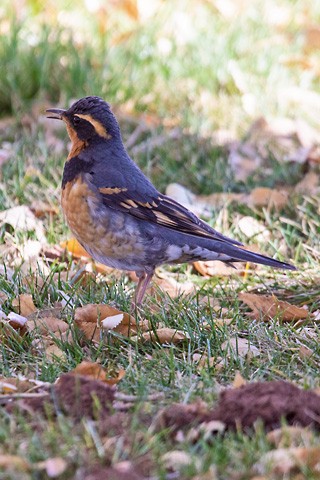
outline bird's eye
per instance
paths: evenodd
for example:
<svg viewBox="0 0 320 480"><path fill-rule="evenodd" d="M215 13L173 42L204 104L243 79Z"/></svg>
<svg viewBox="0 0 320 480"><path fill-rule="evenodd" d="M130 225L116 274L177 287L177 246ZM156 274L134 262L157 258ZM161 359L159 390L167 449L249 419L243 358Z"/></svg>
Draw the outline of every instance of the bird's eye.
<svg viewBox="0 0 320 480"><path fill-rule="evenodd" d="M73 124L76 126L80 124L81 120L78 116L74 116L73 119Z"/></svg>

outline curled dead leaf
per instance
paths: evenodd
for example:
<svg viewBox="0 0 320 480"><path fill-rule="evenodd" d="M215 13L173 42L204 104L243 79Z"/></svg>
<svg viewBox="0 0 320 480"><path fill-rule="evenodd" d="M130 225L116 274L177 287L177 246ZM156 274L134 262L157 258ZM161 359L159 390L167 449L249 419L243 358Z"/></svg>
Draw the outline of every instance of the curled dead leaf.
<svg viewBox="0 0 320 480"><path fill-rule="evenodd" d="M236 373L234 379L232 383L232 387L234 388L238 388L242 387L242 386L247 384L247 381L244 379L239 371L236 371Z"/></svg>
<svg viewBox="0 0 320 480"><path fill-rule="evenodd" d="M33 300L32 295L28 294L21 294L12 301L12 305L15 311L19 314L25 317L27 317L31 314L35 312L37 310L34 304Z"/></svg>
<svg viewBox="0 0 320 480"><path fill-rule="evenodd" d="M315 473L319 471L318 467L320 460L320 447L308 447L306 448L302 447L280 448L276 450L273 450L264 454L254 467L255 471L260 474L265 474L286 475L303 471L307 469Z"/></svg>
<svg viewBox="0 0 320 480"><path fill-rule="evenodd" d="M175 343L173 344L179 343L189 338L186 332L180 331L175 329L164 327L166 328L160 328L154 331L149 331L142 333L142 335L132 338L133 342L135 340L139 341L152 342L163 344L168 343Z"/></svg>
<svg viewBox="0 0 320 480"><path fill-rule="evenodd" d="M33 319L28 320L27 326L29 331L37 330L40 334L45 335L52 333L57 336L68 331L69 325L64 321L58 318L51 316L46 317L33 317Z"/></svg>
<svg viewBox="0 0 320 480"><path fill-rule="evenodd" d="M318 191L319 187L319 175L314 171L309 171L303 178L299 183L297 183L294 189L295 192L302 195L312 195L316 193Z"/></svg>
<svg viewBox="0 0 320 480"><path fill-rule="evenodd" d="M59 348L55 343L49 343L48 341L49 345L45 348L45 354L48 359L52 361L56 360L58 358L61 360L67 360L66 353Z"/></svg>
<svg viewBox="0 0 320 480"><path fill-rule="evenodd" d="M121 369L114 375L109 375L112 374L108 370L97 363L88 361L83 361L79 364L71 371L69 373L77 375L81 375L93 378L93 379L102 381L110 385L114 385L118 383L125 375L125 370Z"/></svg>
<svg viewBox="0 0 320 480"><path fill-rule="evenodd" d="M218 261L198 261L193 263L194 268L204 277L224 276L237 275L243 275L245 271L245 263L237 263L237 267L235 268L222 262Z"/></svg>
<svg viewBox="0 0 320 480"><path fill-rule="evenodd" d="M182 469L184 467L186 467L193 464L194 462L191 456L191 455L186 452L182 451L174 450L164 454L162 457L162 461L164 465L166 470L173 471L178 471Z"/></svg>
<svg viewBox="0 0 320 480"><path fill-rule="evenodd" d="M160 287L160 289L165 291L171 298L175 298L183 294L187 294L185 295L191 294L195 292L195 286L193 282L189 282L181 283L177 282L174 278L169 277L167 278L163 278L155 276L152 284L149 290L149 294L153 297L157 297L158 292L157 291L157 287Z"/></svg>
<svg viewBox="0 0 320 480"><path fill-rule="evenodd" d="M112 331L125 336L130 336L138 332L138 326L134 318L126 312L122 312L115 308L104 304L88 304L87 306L76 308L74 319L78 327L84 334L87 339L99 342L101 338L101 334L104 330L108 330L112 329ZM138 325L143 329L147 326L141 321ZM111 317L110 321L107 319Z"/></svg>
<svg viewBox="0 0 320 480"><path fill-rule="evenodd" d="M28 461L17 455L3 454L1 455L0 456L0 469L3 470L18 470L24 472L30 471L31 470L31 466Z"/></svg>
<svg viewBox="0 0 320 480"><path fill-rule="evenodd" d="M260 355L259 349L250 343L247 339L239 337L232 337L221 345L222 350L227 351L228 355L233 356L237 356L249 359L256 356Z"/></svg>
<svg viewBox="0 0 320 480"><path fill-rule="evenodd" d="M42 222L38 220L30 209L30 208L24 205L20 205L22 206L17 206L4 211L0 212L0 225L8 224L16 231L34 231L36 236L39 241L43 244L47 243L44 233L44 228Z"/></svg>
<svg viewBox="0 0 320 480"><path fill-rule="evenodd" d="M299 426L294 426L286 425L279 428L268 432L267 436L267 440L271 443L277 448L281 448L296 447L303 445L304 446L311 446L312 440L314 439L314 435L310 428L303 427Z"/></svg>
<svg viewBox="0 0 320 480"><path fill-rule="evenodd" d="M60 246L70 254L73 258L85 261L90 261L94 262L94 271L98 273L105 274L109 274L115 271L114 269L107 266L96 261L95 263L90 255L74 237L68 240L61 242Z"/></svg>
<svg viewBox="0 0 320 480"><path fill-rule="evenodd" d="M253 217L249 216L243 216L238 222L238 227L241 232L248 238L255 238L259 242L263 242L267 241L270 237L270 231L266 228L264 224L263 224Z"/></svg>
<svg viewBox="0 0 320 480"><path fill-rule="evenodd" d="M269 207L274 209L279 210L283 208L288 204L289 198L289 192L285 190L277 190L264 187L257 187L251 191L251 192L247 197L247 204L251 207Z"/></svg>
<svg viewBox="0 0 320 480"><path fill-rule="evenodd" d="M91 258L91 257L85 249L80 244L75 238L74 238L69 239L69 240L61 242L60 245L63 249L65 249L75 258L80 258L84 257Z"/></svg>
<svg viewBox="0 0 320 480"><path fill-rule="evenodd" d="M278 300L277 296L271 295L261 295L250 293L239 293L239 299L249 306L253 311L251 315L257 320L260 319L267 321L275 318L283 322L288 322L306 319L309 317L309 312L305 309L291 304L285 301Z"/></svg>

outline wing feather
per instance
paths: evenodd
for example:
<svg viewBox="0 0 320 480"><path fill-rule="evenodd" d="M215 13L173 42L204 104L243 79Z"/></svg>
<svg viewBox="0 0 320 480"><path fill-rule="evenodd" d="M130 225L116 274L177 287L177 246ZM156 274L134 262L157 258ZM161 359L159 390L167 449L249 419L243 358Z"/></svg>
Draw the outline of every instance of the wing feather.
<svg viewBox="0 0 320 480"><path fill-rule="evenodd" d="M149 196L142 195L137 192L129 192L126 188L112 187L103 187L98 189L102 196L104 204L110 208L122 211L142 220L148 221L162 226L168 228L191 235L214 240L218 240L236 245L243 245L239 242L229 238L219 233L186 208L171 198L159 193L155 196L147 195Z"/></svg>

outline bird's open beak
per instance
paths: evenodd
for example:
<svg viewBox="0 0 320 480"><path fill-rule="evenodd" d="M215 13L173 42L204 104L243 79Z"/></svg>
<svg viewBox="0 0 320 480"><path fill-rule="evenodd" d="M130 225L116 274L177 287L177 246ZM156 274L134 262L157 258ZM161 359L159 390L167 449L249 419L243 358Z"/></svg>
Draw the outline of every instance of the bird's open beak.
<svg viewBox="0 0 320 480"><path fill-rule="evenodd" d="M51 113L54 115L47 115L47 118L51 118L56 119L63 120L63 117L66 111L67 110L59 109L47 109L46 111L47 113Z"/></svg>

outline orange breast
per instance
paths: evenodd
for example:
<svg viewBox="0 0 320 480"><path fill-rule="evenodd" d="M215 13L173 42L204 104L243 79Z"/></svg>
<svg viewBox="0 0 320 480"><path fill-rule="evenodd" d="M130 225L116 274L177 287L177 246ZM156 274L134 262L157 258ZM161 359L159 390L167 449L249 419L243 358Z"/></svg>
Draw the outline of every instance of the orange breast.
<svg viewBox="0 0 320 480"><path fill-rule="evenodd" d="M101 257L118 259L131 258L142 255L143 251L139 236L139 232L126 232L128 226L126 220L126 216L122 213L117 214L106 209L101 214L101 208L98 208L100 199L79 176L77 179L71 182L67 183L62 192L61 204L68 224L73 233L83 246L88 248L93 256L102 261Z"/></svg>

